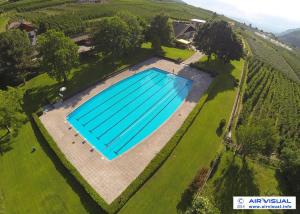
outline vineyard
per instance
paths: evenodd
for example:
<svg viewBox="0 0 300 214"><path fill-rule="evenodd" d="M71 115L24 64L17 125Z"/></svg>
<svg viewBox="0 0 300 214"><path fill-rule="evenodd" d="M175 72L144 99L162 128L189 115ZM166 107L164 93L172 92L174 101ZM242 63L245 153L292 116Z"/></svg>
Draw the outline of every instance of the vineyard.
<svg viewBox="0 0 300 214"><path fill-rule="evenodd" d="M249 123L255 123L267 118L273 119L274 123L278 129L283 142L286 141L300 142L300 85L288 78L280 72L258 60L258 59L253 58L249 60L248 68L247 87L244 95L243 108L240 118L240 123L246 124Z"/></svg>
<svg viewBox="0 0 300 214"><path fill-rule="evenodd" d="M0 8L4 11L7 12L5 11L15 10L19 12L26 11L30 11L44 8L52 6L59 5L67 3L74 2L74 0L50 0L46 1L42 0L22 0L24 1L7 2L0 4Z"/></svg>
<svg viewBox="0 0 300 214"><path fill-rule="evenodd" d="M277 46L266 40L259 37L252 33L247 33L247 31L244 35L254 55L262 61L271 66L282 73L290 79L300 83L300 63L299 59L300 55L294 51L293 52L289 51L284 48Z"/></svg>
<svg viewBox="0 0 300 214"><path fill-rule="evenodd" d="M29 21L39 28L39 33L43 32L48 29L55 29L60 30L70 36L76 34L90 31L92 26L97 26L98 21L103 17L112 16L121 11L128 11L138 16L143 17L146 21L156 14L163 12L167 13L171 18L178 19L183 19L187 20L193 18L210 19L212 16L212 12L200 8L196 8L186 4L175 4L171 2L144 0L111 0L100 3L82 4L74 0L52 0L48 1L40 0L22 0L15 2L9 2L0 3L0 11L4 11L10 19L10 22L21 18Z"/></svg>

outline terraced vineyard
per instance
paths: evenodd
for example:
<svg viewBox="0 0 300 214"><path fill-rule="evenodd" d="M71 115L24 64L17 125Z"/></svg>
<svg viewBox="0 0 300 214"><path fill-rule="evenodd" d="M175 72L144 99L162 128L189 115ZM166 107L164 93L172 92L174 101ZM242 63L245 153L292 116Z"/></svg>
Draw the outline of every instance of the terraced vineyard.
<svg viewBox="0 0 300 214"><path fill-rule="evenodd" d="M15 10L20 12L21 11L30 11L47 7L64 4L67 3L74 2L74 0L46 0L48 1L40 0L22 0L24 1L6 2L0 3L0 8L5 11Z"/></svg>
<svg viewBox="0 0 300 214"><path fill-rule="evenodd" d="M244 123L258 122L262 119L267 118L272 118L279 131L283 141L289 141L300 142L300 134L299 130L300 126L300 85L294 81L290 79L280 72L271 67L266 65L258 59L252 58L249 62L248 67L247 88L244 95L244 103L243 110L240 117L240 122L246 124Z"/></svg>
<svg viewBox="0 0 300 214"><path fill-rule="evenodd" d="M279 71L292 80L297 81L295 82L300 82L300 54L295 51L290 51L284 48L278 46L266 40L261 38L250 32L244 32L244 35L247 40L254 55L262 61L269 65L270 65Z"/></svg>

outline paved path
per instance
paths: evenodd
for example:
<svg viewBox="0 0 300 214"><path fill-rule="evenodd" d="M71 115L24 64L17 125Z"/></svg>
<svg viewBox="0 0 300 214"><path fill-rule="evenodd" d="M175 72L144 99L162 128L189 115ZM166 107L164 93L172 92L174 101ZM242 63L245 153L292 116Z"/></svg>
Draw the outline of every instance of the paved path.
<svg viewBox="0 0 300 214"><path fill-rule="evenodd" d="M199 59L203 56L205 55L201 52L198 51L196 52L189 58L184 61L183 60L183 64L189 65L189 64L199 61Z"/></svg>
<svg viewBox="0 0 300 214"><path fill-rule="evenodd" d="M184 64L177 64L170 61L157 58L152 58L141 63L126 70L121 73L102 82L84 91L65 101L61 104L57 104L53 110L43 114L40 118L42 122L57 144L66 157L93 188L108 204L114 201L128 186L145 168L154 157L160 151L179 128L198 102L203 93L206 91L212 80L209 75L192 68ZM189 79L193 80L193 85L191 90L185 101L177 110L160 128L134 147L114 160L108 160L100 153L96 151L91 152L91 147L89 143L82 143L83 139L73 129L69 129L70 125L66 122L66 116L76 108L86 101L111 85L136 73L152 67L156 67L168 71L173 71L177 74Z"/></svg>

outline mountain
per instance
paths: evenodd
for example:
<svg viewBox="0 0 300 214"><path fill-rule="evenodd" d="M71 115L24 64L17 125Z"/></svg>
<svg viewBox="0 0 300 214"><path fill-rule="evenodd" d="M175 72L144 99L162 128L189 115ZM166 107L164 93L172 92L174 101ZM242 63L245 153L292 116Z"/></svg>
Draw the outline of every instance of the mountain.
<svg viewBox="0 0 300 214"><path fill-rule="evenodd" d="M286 43L288 43L297 47L300 48L300 28L296 28L298 29L291 29L283 32L277 35L278 39Z"/></svg>

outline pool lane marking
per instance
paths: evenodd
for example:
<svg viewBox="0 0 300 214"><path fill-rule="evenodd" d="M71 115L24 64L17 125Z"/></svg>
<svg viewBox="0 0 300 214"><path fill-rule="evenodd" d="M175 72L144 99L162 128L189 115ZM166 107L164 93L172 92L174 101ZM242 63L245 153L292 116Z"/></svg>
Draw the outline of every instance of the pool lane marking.
<svg viewBox="0 0 300 214"><path fill-rule="evenodd" d="M126 88L125 90L122 90L118 92L112 96L108 98L101 103L95 106L91 109L82 115L75 119L78 121L83 117L85 116L96 109L100 106L116 96L124 92L130 88L137 83L144 79L153 74L153 73L150 72L150 74L148 74L145 76L144 76L131 84L127 87ZM159 75L160 74L156 74L156 75L153 76L155 77ZM101 92L100 93L101 95Z"/></svg>
<svg viewBox="0 0 300 214"><path fill-rule="evenodd" d="M104 131L101 135L99 135L96 137L98 140L109 131L109 130L117 125L123 120L136 110L138 108L143 105L150 99L158 92L168 85L168 84L174 82L170 79L169 78L168 82L161 87L149 96L147 97L145 101L141 103L132 110L127 114L121 118L121 119L116 122L111 126ZM141 94L137 97L139 97L143 94L145 93L145 92ZM101 123L97 128L102 124L104 123ZM134 101L138 100L136 99L134 100L132 101ZM121 109L122 110L124 107L121 108ZM110 119L109 117L108 119Z"/></svg>
<svg viewBox="0 0 300 214"><path fill-rule="evenodd" d="M117 139L118 139L126 133L127 133L127 131L137 123L140 121L151 112L153 112L150 110L153 110L155 105L160 106L159 104L164 102L165 100L169 99L170 95L172 95L173 89L176 93L176 90L174 90L174 88L172 88L166 92L163 96L160 97L164 99L161 99L157 102L153 103L150 107L146 109L147 110L143 112L143 116L138 118L131 123L124 129L122 131L119 135L113 138L110 142L105 144L105 146L109 147L111 144L115 143ZM177 92L175 96L175 98L178 94ZM185 84L184 88L186 86Z"/></svg>
<svg viewBox="0 0 300 214"><path fill-rule="evenodd" d="M131 104L135 101L137 101L139 97L149 91L147 90L150 89L156 84L153 84L141 93L139 94L126 104L122 106L121 107L118 111L114 112L113 111L113 115L108 117L100 123L95 126L91 129L88 131L92 132L99 127L108 120L112 118L110 117L113 117L122 110L126 107ZM170 79L163 87L164 87L168 84L172 82L171 81ZM147 98L148 99L149 99L156 94L150 94L152 95ZM156 93L162 89L162 87L161 87L154 93ZM120 121L125 118L127 117L123 117ZM142 103L143 105L146 101ZM136 108L133 110L136 110L137 106ZM128 113L126 116L129 115ZM139 104L138 106L140 106Z"/></svg>
<svg viewBox="0 0 300 214"><path fill-rule="evenodd" d="M84 123L80 124L85 127L87 124L98 118L98 116L102 114L106 111L110 109L112 107L119 103L120 101L129 96L134 92L141 88L146 84L152 80L159 76L158 74L157 76L156 76L148 81L147 81L143 84L137 88L133 90L126 95L120 98L115 102L109 106L107 107L99 113L98 113L92 118ZM158 82L162 80L165 77L162 77ZM155 82L151 87L156 84Z"/></svg>
<svg viewBox="0 0 300 214"><path fill-rule="evenodd" d="M184 87L165 105L156 115L141 128L138 132L127 141L118 149L114 151L113 151L116 155L121 150L133 139L149 124L166 108L177 96L180 93L188 86L187 82Z"/></svg>

